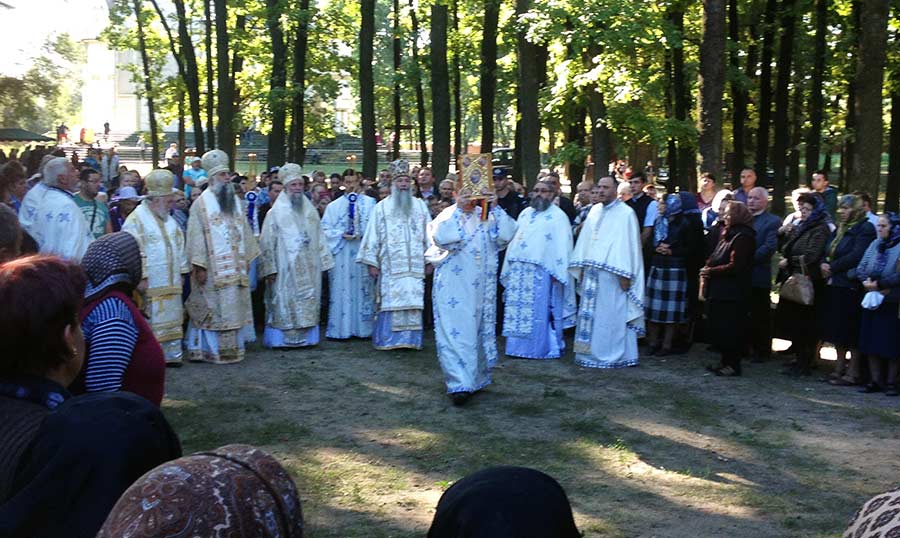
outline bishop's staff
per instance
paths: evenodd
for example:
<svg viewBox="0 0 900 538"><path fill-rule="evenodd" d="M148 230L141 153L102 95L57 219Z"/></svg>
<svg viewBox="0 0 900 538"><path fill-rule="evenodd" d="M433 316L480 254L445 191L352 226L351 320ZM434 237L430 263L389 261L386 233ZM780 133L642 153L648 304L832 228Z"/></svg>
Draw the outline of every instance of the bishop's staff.
<svg viewBox="0 0 900 538"><path fill-rule="evenodd" d="M466 154L458 156L458 162L457 167L458 171L457 192L474 200L479 200L482 209L481 216L482 222L488 219L488 199L494 195L492 168L492 153Z"/></svg>

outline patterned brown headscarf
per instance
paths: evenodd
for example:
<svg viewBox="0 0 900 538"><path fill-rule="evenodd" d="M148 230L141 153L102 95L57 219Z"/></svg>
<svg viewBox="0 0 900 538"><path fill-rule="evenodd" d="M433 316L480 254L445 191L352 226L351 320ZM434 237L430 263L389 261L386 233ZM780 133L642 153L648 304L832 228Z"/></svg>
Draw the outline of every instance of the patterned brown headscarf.
<svg viewBox="0 0 900 538"><path fill-rule="evenodd" d="M112 285L123 282L135 287L139 284L142 278L142 262L140 248L135 238L127 232L115 232L103 236L92 242L89 246L82 260L82 266L88 278L88 283L85 293L85 298L90 298L100 293Z"/></svg>
<svg viewBox="0 0 900 538"><path fill-rule="evenodd" d="M119 499L96 538L161 538L166 537L251 538L302 538L303 522L300 503L295 485L288 474L274 458L252 446L235 444L181 458L156 467L136 481Z"/></svg>
<svg viewBox="0 0 900 538"><path fill-rule="evenodd" d="M874 496L866 502L853 516L848 527L844 533L842 538L891 538L900 535L900 488Z"/></svg>

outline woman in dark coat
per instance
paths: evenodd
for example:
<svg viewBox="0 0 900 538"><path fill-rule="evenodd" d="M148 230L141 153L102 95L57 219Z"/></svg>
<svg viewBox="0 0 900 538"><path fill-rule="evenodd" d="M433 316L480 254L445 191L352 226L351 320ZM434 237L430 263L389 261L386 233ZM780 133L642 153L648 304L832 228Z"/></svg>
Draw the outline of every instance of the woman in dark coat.
<svg viewBox="0 0 900 538"><path fill-rule="evenodd" d="M704 267L700 270L701 284L706 302L706 316L707 340L721 352L721 365L707 368L719 376L741 376L741 353L745 346L744 337L747 331L741 330L748 324L752 276L753 258L756 246L755 232L752 226L752 215L747 207L739 202L733 201L728 203L721 218L724 229L724 234Z"/></svg>
<svg viewBox="0 0 900 538"><path fill-rule="evenodd" d="M825 256L825 248L831 235L827 219L827 211L821 198L813 193L804 193L798 198L802 221L787 232L785 240L780 250L783 258L779 263L780 272L779 281L784 283L791 275L803 273L809 276L814 286L814 305L804 305L780 298L776 312L776 323L781 336L792 341L792 346L797 355L797 361L783 372L789 375L811 375L814 364L819 331L817 326L816 303L822 303L825 285L821 270L821 263Z"/></svg>
<svg viewBox="0 0 900 538"><path fill-rule="evenodd" d="M867 248L875 238L875 227L867 220L862 198L854 195L845 195L840 199L837 210L840 223L835 236L826 250L826 259L821 263L820 269L826 283L820 309L822 328L820 335L821 340L833 344L838 352L834 371L830 376L829 382L836 385L856 385L860 380L860 365L857 351L859 322L862 309L860 304L863 296L861 285L855 277L856 268ZM846 357L848 351L852 354L848 369Z"/></svg>

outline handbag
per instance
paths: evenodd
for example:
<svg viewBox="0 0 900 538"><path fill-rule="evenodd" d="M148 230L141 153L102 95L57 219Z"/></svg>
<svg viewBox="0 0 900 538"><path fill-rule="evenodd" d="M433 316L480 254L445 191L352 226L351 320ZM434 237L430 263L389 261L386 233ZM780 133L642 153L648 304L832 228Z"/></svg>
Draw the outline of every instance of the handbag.
<svg viewBox="0 0 900 538"><path fill-rule="evenodd" d="M801 272L791 274L785 282L781 285L780 292L780 298L795 303L806 306L813 306L815 297L814 287L811 279L807 273L802 255L800 259Z"/></svg>

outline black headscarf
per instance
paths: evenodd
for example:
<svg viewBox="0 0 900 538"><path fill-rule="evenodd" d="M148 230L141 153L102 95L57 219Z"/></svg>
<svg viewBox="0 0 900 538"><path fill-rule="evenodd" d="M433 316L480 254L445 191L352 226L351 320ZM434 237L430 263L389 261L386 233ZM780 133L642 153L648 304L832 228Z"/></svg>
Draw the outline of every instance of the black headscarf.
<svg viewBox="0 0 900 538"><path fill-rule="evenodd" d="M444 493L438 504L434 519L427 538L579 538L580 534L575 525L570 505L564 490L553 478L539 471L522 467L501 466L485 469L468 476L457 482Z"/></svg>
<svg viewBox="0 0 900 538"><path fill-rule="evenodd" d="M115 232L103 236L92 242L89 246L82 260L82 266L88 278L88 284L84 295L88 299L97 295L115 284L123 283L133 288L139 284L142 278L142 262L140 248L135 238L127 232Z"/></svg>
<svg viewBox="0 0 900 538"><path fill-rule="evenodd" d="M127 392L112 393L95 393L72 398L47 415L16 478L13 490L17 492L0 507L0 536L93 538L122 493L140 476L161 463L181 456L180 442L160 410L144 398Z"/></svg>

